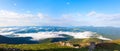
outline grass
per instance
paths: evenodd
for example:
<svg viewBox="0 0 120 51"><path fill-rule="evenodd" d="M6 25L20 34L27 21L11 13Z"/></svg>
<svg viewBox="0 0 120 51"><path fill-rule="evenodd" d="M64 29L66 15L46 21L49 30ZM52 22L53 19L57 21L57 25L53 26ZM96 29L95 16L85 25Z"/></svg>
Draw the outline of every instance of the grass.
<svg viewBox="0 0 120 51"><path fill-rule="evenodd" d="M0 48L17 48L22 50L23 51L88 51L88 48L87 47L83 47L79 48L78 49L66 46L60 46L59 44L55 43L44 43L40 44L0 44ZM120 40L116 40L112 41L108 41L110 42L108 43L103 47L99 47L94 50L95 51L120 51ZM79 41L75 40L73 41L77 41L77 42ZM108 44L111 43L113 44Z"/></svg>
<svg viewBox="0 0 120 51"><path fill-rule="evenodd" d="M0 44L1 47L4 48L17 48L23 50L42 50L49 49L62 48L71 48L69 47L63 46L65 47L61 46L60 46L54 43L46 43L44 44Z"/></svg>

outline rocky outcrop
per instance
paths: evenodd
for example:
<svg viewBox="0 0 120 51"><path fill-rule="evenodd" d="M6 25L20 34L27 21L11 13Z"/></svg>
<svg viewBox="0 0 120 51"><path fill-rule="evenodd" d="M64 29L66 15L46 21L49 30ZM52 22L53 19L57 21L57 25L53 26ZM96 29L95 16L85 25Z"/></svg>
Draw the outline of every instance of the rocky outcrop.
<svg viewBox="0 0 120 51"><path fill-rule="evenodd" d="M59 45L63 46L67 46L75 48L80 48L82 46L79 44L73 44L69 42L64 42L60 41L59 43L58 41Z"/></svg>

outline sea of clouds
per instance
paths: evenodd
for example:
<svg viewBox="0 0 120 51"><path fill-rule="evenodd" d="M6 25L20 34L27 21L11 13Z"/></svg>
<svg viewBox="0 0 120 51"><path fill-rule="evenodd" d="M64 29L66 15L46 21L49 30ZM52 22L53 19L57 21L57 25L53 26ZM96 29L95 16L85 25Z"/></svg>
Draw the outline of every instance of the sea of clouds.
<svg viewBox="0 0 120 51"><path fill-rule="evenodd" d="M21 28L15 27L10 27L6 28L0 28L0 35L6 36L9 37L32 37L31 41L32 40L40 40L50 38L65 38L65 36L60 36L64 34L64 35L68 35L74 37L72 38L78 39L91 38L96 38L104 40L112 40L110 39L105 37L95 32L88 31L78 32L74 32L60 31L55 32L51 31L45 31L41 32L43 31L39 32L41 31L36 32L38 29L43 29L43 28L29 27L21 27L23 28L19 27ZM30 31L34 29L37 30L33 32L31 32L27 31L29 32L26 31L29 30L30 28ZM17 33L16 34L16 32L17 32ZM26 33L23 33L24 32Z"/></svg>
<svg viewBox="0 0 120 51"><path fill-rule="evenodd" d="M60 35L65 34L66 35L73 36L73 38L78 39L91 38L96 38L104 40L111 40L111 39L103 37L103 36L96 33L94 32L86 31L84 32L42 32L36 33L22 34L15 34L16 36L14 37L32 37L33 39L31 40L37 40L51 38L56 38L61 37L59 38L64 38L64 36L60 36Z"/></svg>

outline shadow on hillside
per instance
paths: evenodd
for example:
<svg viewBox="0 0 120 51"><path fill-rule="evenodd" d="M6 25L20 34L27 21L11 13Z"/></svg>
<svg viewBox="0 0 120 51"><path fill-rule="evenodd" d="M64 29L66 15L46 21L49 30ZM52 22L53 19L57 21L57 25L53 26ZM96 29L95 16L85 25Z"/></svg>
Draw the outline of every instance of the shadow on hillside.
<svg viewBox="0 0 120 51"><path fill-rule="evenodd" d="M96 44L96 51L101 51L99 50L105 51L103 50L112 51L120 51L120 44L114 43L99 43L101 44Z"/></svg>
<svg viewBox="0 0 120 51"><path fill-rule="evenodd" d="M49 43L53 42L66 41L73 38L72 36L62 34L58 36L64 36L66 38L50 38L42 40L36 41L30 40L34 38L31 37L15 37L13 38L0 35L0 44L35 44L42 43L51 42Z"/></svg>
<svg viewBox="0 0 120 51"><path fill-rule="evenodd" d="M30 44L39 43L36 41L32 41L29 39L32 39L32 37L17 37L13 38L7 37L0 35L0 44Z"/></svg>

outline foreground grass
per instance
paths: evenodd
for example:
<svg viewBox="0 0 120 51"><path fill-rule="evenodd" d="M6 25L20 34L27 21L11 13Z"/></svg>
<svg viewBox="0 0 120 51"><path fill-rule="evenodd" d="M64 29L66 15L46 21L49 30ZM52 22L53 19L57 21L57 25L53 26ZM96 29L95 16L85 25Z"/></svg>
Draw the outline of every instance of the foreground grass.
<svg viewBox="0 0 120 51"><path fill-rule="evenodd" d="M77 49L72 47L64 46L62 46L56 43L44 43L40 44L0 44L0 48L14 48L21 49L23 51L88 51L88 47L82 47ZM103 47L98 47L93 51L120 51L120 40L113 40L115 41L111 41L109 42L113 44L107 44Z"/></svg>
<svg viewBox="0 0 120 51"><path fill-rule="evenodd" d="M78 50L86 51L88 49L84 48L80 49L76 49L71 47L65 46L61 46L55 43L46 43L44 44L0 44L0 47L5 48L17 48L22 50L23 51L32 51L30 50L35 51L75 51L73 50L80 51Z"/></svg>

